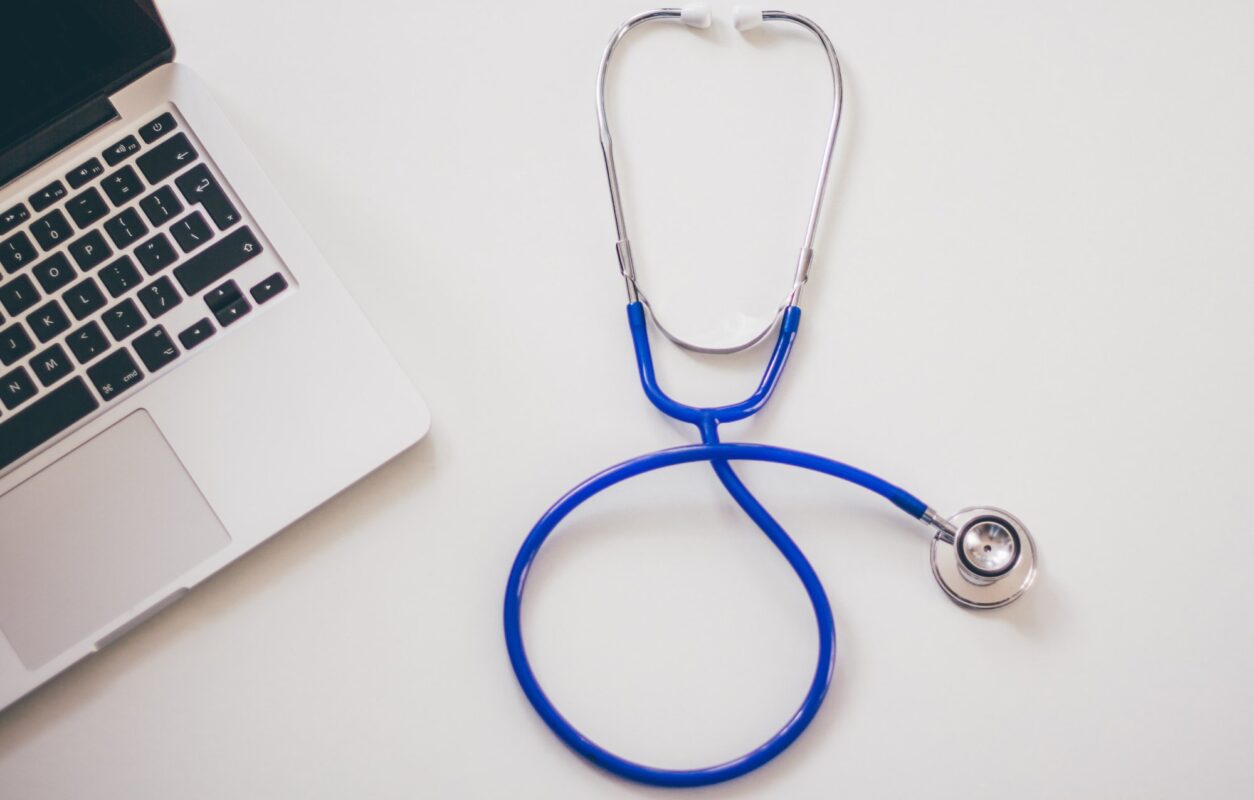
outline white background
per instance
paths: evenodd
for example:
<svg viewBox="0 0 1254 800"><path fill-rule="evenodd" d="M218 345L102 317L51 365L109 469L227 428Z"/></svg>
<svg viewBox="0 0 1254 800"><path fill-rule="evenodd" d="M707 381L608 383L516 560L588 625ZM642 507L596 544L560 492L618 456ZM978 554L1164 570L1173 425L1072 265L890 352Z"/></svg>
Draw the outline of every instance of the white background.
<svg viewBox="0 0 1254 800"><path fill-rule="evenodd" d="M1254 778L1254 650L1250 532L1254 166L1254 14L1245 2L809 2L793 7L825 25L845 61L848 101L799 342L779 394L758 419L726 430L728 438L780 443L847 460L901 484L946 513L980 502L1006 506L1028 523L1042 548L1042 578L1026 600L1000 613L965 613L945 599L928 573L926 531L879 500L823 477L757 464L741 472L817 565L838 616L839 660L827 705L796 747L755 775L698 797L1194 797L1243 795ZM647 406L634 375L593 116L594 74L603 43L632 3L168 1L162 5L174 37L434 409L431 438L205 585L168 613L0 715L0 798L648 797L658 793L614 781L567 752L530 710L510 673L499 624L504 582L518 543L550 502L583 477L623 458L694 438ZM814 666L814 624L798 582L701 466L641 478L580 511L540 559L524 617L535 664L555 702L592 737L626 755L670 768L708 764L753 747L790 716ZM674 327L709 340L770 311L787 285L816 169L829 94L819 49L795 34L763 32L743 41L725 24L703 34L665 27L634 37L614 66L612 108L641 277ZM756 382L765 353L700 360L654 339L663 383L682 399L706 403L742 397Z"/></svg>

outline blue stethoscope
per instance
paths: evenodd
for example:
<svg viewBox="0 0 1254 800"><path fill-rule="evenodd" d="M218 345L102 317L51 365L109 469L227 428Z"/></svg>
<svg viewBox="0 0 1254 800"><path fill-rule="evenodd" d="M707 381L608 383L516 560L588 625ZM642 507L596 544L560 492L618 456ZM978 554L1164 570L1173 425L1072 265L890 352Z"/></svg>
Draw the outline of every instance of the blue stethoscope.
<svg viewBox="0 0 1254 800"><path fill-rule="evenodd" d="M774 321L746 341L730 347L710 348L683 341L661 326L638 285L625 225L605 105L606 71L615 48L630 30L649 21L668 20L703 29L711 24L710 11L703 6L651 10L627 19L616 31L605 50L598 74L597 99L601 141L618 236L617 253L629 300L627 312L643 392L663 414L696 427L702 443L655 452L623 462L588 479L567 493L539 519L521 546L509 575L504 608L505 638L511 662L523 692L547 725L573 750L604 769L634 782L669 787L694 787L730 780L759 768L790 746L813 720L827 692L835 662L835 628L830 604L817 574L800 549L733 471L731 461L758 461L790 465L831 475L872 491L936 530L931 544L932 572L947 596L967 607L981 609L1001 607L1023 595L1036 575L1036 546L1026 527L1010 513L993 507L967 508L946 519L911 494L871 474L841 462L798 451L768 445L721 442L719 425L746 419L763 408L774 391L794 343L802 316L798 302L809 273L813 241L841 116L842 94L840 64L829 39L818 25L804 17L782 11L734 10L734 26L742 32L765 21L791 22L811 32L823 46L829 60L834 90L833 109L815 195L791 290ZM757 749L720 765L688 770L657 769L612 754L579 732L555 707L543 691L527 659L520 622L522 599L530 566L550 534L571 511L596 494L633 476L676 465L704 461L710 464L726 491L778 549L802 582L813 607L819 635L818 663L804 700L786 724ZM745 349L765 339L778 321L778 337L759 387L743 402L714 408L698 408L674 401L658 385L653 366L646 320L646 308L668 340L698 352L730 353Z"/></svg>

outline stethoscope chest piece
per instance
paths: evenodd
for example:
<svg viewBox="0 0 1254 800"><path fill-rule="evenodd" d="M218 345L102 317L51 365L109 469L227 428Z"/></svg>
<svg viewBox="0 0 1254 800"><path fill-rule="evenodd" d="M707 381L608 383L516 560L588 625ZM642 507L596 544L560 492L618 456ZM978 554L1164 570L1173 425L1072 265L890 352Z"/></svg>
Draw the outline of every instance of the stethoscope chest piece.
<svg viewBox="0 0 1254 800"><path fill-rule="evenodd" d="M1029 532L1020 520L1004 510L991 507L974 507L963 509L948 519L953 531L939 531L933 541L931 548L932 571L937 581L948 596L963 606L979 609L999 608L1016 600L1030 587L1036 576L1036 546Z"/></svg>

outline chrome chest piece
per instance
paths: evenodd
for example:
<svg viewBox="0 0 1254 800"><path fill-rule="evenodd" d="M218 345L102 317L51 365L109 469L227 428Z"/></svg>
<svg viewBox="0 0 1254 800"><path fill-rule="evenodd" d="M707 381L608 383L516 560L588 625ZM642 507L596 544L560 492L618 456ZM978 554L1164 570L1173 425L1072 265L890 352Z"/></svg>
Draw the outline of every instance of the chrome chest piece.
<svg viewBox="0 0 1254 800"><path fill-rule="evenodd" d="M1022 522L1005 510L992 507L972 507L963 509L946 520L935 518L927 520L938 529L931 546L932 571L937 581L949 597L961 605L978 609L998 608L1016 600L1032 585L1037 573L1037 555L1035 542Z"/></svg>

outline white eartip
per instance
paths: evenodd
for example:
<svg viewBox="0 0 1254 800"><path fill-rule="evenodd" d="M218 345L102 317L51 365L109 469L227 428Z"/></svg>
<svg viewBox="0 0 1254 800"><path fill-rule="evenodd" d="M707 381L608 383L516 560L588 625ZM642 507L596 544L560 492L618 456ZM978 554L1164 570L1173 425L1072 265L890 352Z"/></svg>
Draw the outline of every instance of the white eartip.
<svg viewBox="0 0 1254 800"><path fill-rule="evenodd" d="M697 4L683 7L680 13L680 19L685 25L696 28L705 29L710 27L712 20L712 14L709 5Z"/></svg>
<svg viewBox="0 0 1254 800"><path fill-rule="evenodd" d="M763 11L759 8L744 6L735 6L732 11L732 19L735 29L742 32L756 27L762 24L763 20Z"/></svg>

